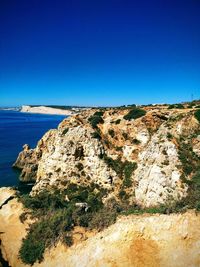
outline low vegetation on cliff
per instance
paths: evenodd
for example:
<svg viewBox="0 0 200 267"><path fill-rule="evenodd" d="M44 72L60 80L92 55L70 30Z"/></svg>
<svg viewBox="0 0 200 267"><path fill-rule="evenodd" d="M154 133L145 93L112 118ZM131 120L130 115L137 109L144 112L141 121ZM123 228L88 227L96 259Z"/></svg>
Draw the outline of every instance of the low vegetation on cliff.
<svg viewBox="0 0 200 267"><path fill-rule="evenodd" d="M17 164L22 165L25 175L32 169L34 163L38 166L35 172L37 181L32 190L31 195L20 195L19 199L28 210L21 217L22 223L28 215L33 217L34 222L30 227L27 235L24 239L19 255L24 263L31 264L38 260L42 260L45 249L55 245L60 240L68 246L73 245L73 231L76 226L84 227L89 230L94 229L99 231L115 222L117 216L122 215L148 213L164 213L183 212L188 209L200 210L200 109L188 108L188 103L168 107L168 105L139 107L135 106L94 110L87 111L63 121L57 130L49 131L38 144L36 150L25 149L20 155ZM23 158L23 164L20 164Z"/></svg>
<svg viewBox="0 0 200 267"><path fill-rule="evenodd" d="M27 264L32 264L37 260L42 261L45 248L53 246L60 240L68 246L73 245L73 230L75 226L81 226L90 229L95 229L100 230L114 223L116 219L118 208L117 204L112 200L105 205L103 203L103 198L108 194L107 190L102 188L96 184L92 184L89 186L79 186L75 184L69 184L66 190L61 191L57 190L52 192L44 191L33 197L27 194L19 196L19 199L28 210L20 216L22 223L26 218L27 216L31 216L35 221L30 227L28 234L24 240L21 248L19 254L23 262Z"/></svg>
<svg viewBox="0 0 200 267"><path fill-rule="evenodd" d="M149 213L153 214L156 213L167 214L179 212L183 212L188 209L194 208L199 211L200 209L200 167L190 181L189 192L187 197L178 202L172 201L160 206L147 208L142 208L137 205L130 205L128 199L130 197L125 191L121 190L119 193L119 203L114 199L110 199L105 205L102 200L109 193L104 189L95 184L88 187L78 186L75 184L70 184L66 190L52 192L44 191L34 197L27 195L23 195L19 197L20 200L28 210L20 216L23 223L27 216L31 216L35 221L30 227L28 234L23 240L22 246L19 252L19 256L25 264L34 264L37 260L42 262L45 249L54 246L59 241L60 241L70 247L73 243L73 231L74 227L79 226L85 227L89 230L95 229L99 231L102 230L115 222L118 215L123 215Z"/></svg>
<svg viewBox="0 0 200 267"><path fill-rule="evenodd" d="M139 118L145 115L146 113L146 111L142 109L138 108L134 108L130 110L124 117L125 120L130 120Z"/></svg>

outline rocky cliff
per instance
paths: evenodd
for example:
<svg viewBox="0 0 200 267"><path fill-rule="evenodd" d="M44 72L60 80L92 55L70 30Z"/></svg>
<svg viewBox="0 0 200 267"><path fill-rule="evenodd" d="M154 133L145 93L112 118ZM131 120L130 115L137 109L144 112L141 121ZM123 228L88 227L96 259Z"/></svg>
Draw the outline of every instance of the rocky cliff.
<svg viewBox="0 0 200 267"><path fill-rule="evenodd" d="M26 145L14 165L22 170L20 178L23 181L36 181L31 194L35 194L44 189L55 187L60 188L66 187L70 181L80 184L87 184L93 182L97 183L103 187L108 188L116 195L122 187L133 196L131 201L146 207L165 203L171 199L179 200L187 195L187 185L181 178L184 172L183 163L180 158L180 146L191 143L191 150L197 155L199 155L199 122L194 116L194 110L170 110L166 108L161 109L155 109L147 108L145 116L135 119L126 119L126 115L131 111L127 109L108 109L103 111L87 111L64 120L59 126L57 130L51 130L44 135L35 149L30 149ZM128 175L120 170L120 166L127 167ZM186 179L190 179L192 171L186 175ZM100 123L93 125L98 118L100 118Z"/></svg>
<svg viewBox="0 0 200 267"><path fill-rule="evenodd" d="M13 166L21 170L20 181L35 183L29 196L21 196L16 192L10 189L1 189L0 194L1 207L0 212L1 251L4 258L12 267L24 266L28 263L34 266L81 266L120 266L161 266L165 267L176 266L180 267L193 266L200 266L199 246L200 234L199 230L200 186L200 111L190 108L169 108L165 106L149 106L141 109L136 107L97 109L87 110L64 120L57 129L48 131L37 144L36 148L32 149L26 144Z"/></svg>

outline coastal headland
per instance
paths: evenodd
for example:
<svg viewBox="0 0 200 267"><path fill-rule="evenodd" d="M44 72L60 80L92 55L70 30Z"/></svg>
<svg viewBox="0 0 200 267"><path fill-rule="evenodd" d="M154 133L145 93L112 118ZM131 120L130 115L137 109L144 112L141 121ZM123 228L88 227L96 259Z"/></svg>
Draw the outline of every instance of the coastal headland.
<svg viewBox="0 0 200 267"><path fill-rule="evenodd" d="M70 116L62 121L57 129L49 130L38 142L34 150L27 145L24 146L13 166L21 171L19 179L23 183L33 183L30 194L25 194L18 189L6 188L0 188L0 246L2 258L12 267L35 266L47 267L60 266L75 267L79 266L100 267L175 267L200 266L199 244L200 236L199 218L200 203L200 101L170 105L126 106L107 108L90 109Z"/></svg>

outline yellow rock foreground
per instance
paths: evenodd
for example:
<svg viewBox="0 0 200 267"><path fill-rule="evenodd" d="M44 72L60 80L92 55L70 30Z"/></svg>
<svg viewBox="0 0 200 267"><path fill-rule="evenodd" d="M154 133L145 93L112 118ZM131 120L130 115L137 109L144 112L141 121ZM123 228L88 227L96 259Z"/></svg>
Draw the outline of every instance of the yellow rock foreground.
<svg viewBox="0 0 200 267"><path fill-rule="evenodd" d="M77 243L70 248L65 247L64 245L60 244L45 253L43 262L34 264L33 266L58 267L126 267L132 266L137 267L147 266L152 267L187 267L191 266L195 267L200 266L200 214L196 214L193 210L183 214L163 215L141 215L139 216L133 215L126 217L120 217L116 223L102 232L88 238L87 240ZM1 248L3 257L8 261L10 266L15 267L26 266L18 259L18 252L21 245L21 239L25 236L27 225L20 222L19 217L23 210L21 203L18 203L16 198L11 200L0 209L0 228ZM2 199L3 193L4 189L0 189L0 194ZM9 196L4 192L4 195Z"/></svg>

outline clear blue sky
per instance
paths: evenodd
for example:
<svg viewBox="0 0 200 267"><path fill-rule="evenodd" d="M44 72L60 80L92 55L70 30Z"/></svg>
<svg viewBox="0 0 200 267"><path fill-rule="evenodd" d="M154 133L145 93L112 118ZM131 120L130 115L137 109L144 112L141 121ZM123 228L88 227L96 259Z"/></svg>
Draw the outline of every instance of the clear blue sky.
<svg viewBox="0 0 200 267"><path fill-rule="evenodd" d="M106 105L116 105L136 103L143 104L161 102L177 102L191 99L191 93L195 99L200 97L200 0L194 0L156 0L128 0L47 0L0 0L0 105L43 104Z"/></svg>

